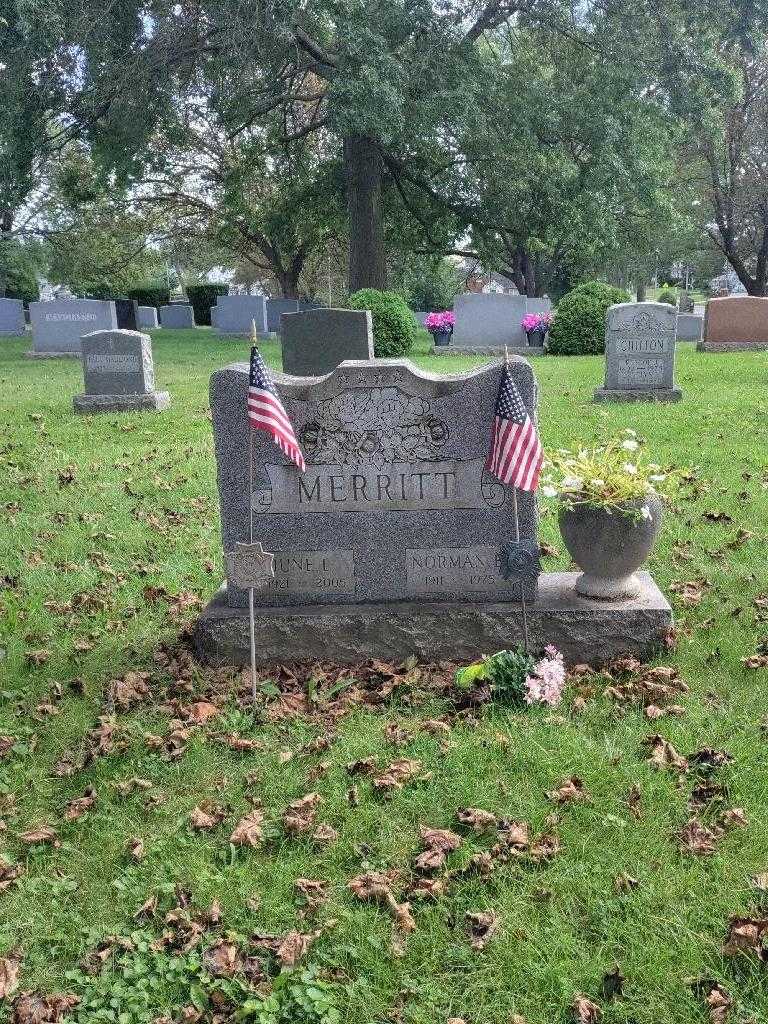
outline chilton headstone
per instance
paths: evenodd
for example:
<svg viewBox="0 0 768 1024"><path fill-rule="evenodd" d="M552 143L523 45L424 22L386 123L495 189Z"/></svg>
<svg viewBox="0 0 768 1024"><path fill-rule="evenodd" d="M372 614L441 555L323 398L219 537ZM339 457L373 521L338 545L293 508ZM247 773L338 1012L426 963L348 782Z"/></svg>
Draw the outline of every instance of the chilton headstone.
<svg viewBox="0 0 768 1024"><path fill-rule="evenodd" d="M0 336L24 336L25 332L25 322L23 302L20 300L5 298L0 298Z"/></svg>
<svg viewBox="0 0 768 1024"><path fill-rule="evenodd" d="M374 351L371 313L367 310L355 310L323 308L301 312L283 314L281 330L283 373L299 376L316 376L328 373L345 360L369 360L374 358Z"/></svg>
<svg viewBox="0 0 768 1024"><path fill-rule="evenodd" d="M605 385L595 391L595 401L679 401L683 393L675 386L676 307L663 303L643 302L612 305L607 311L605 343L606 357Z"/></svg>
<svg viewBox="0 0 768 1024"><path fill-rule="evenodd" d="M186 329L195 327L194 310L191 305L179 303L162 306L159 311L161 325L165 328Z"/></svg>
<svg viewBox="0 0 768 1024"><path fill-rule="evenodd" d="M649 580L637 604L610 607L575 596L575 574L538 575L537 510L534 495L518 492L520 542L516 541L513 492L485 471L492 420L503 369L501 362L456 375L426 374L406 360L345 361L325 377L298 378L276 373L275 384L301 444L307 465L303 473L287 460L264 432L250 430L246 413L248 366L236 363L212 375L210 392L225 554L252 540L274 555L275 576L255 592L257 657L262 663L322 658L346 662L372 657L471 658L521 642L523 593L527 599L535 644L554 643L582 661L627 650L648 652L669 628L670 608ZM229 582L200 617L195 633L198 652L209 661L247 663L249 656L248 591ZM529 362L512 358L511 373L532 417L536 411L536 385Z"/></svg>
<svg viewBox="0 0 768 1024"><path fill-rule="evenodd" d="M697 348L702 351L723 353L731 351L768 350L768 298L742 295L711 299L707 303L704 326L704 337Z"/></svg>
<svg viewBox="0 0 768 1024"><path fill-rule="evenodd" d="M117 320L114 302L101 300L70 299L31 303L30 307L33 341L33 346L28 355L32 357L73 356L79 357L81 353L80 340L83 335L98 330L117 330Z"/></svg>
<svg viewBox="0 0 768 1024"><path fill-rule="evenodd" d="M220 334L238 337L250 337L252 321L255 322L257 333L266 333L267 327L266 300L264 296L246 295L218 296L216 305L211 309L212 325Z"/></svg>
<svg viewBox="0 0 768 1024"><path fill-rule="evenodd" d="M82 358L85 392L73 398L75 413L89 413L145 410L159 411L168 407L170 400L168 392L155 392L151 340L148 335L134 331L111 330L90 333L82 337Z"/></svg>

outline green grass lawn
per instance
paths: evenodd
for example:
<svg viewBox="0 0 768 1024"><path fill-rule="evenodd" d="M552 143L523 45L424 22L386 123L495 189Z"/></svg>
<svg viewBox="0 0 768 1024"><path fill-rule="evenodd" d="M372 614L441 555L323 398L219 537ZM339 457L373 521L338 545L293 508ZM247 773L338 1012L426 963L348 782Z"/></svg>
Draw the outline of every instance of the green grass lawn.
<svg viewBox="0 0 768 1024"><path fill-rule="evenodd" d="M681 345L678 376L685 398L679 405L592 405L591 394L602 381L602 358L538 358L541 431L546 446L595 441L630 426L646 439L656 461L691 467L694 477L667 518L650 568L676 608L677 647L658 661L676 668L689 690L675 698L684 713L650 721L640 706L607 696L605 677L580 679L558 712L457 708L447 670L406 667L393 681L384 668L357 671L358 683L333 694L333 672L272 673L289 695L282 702L267 682L260 707L251 707L241 673L202 669L178 645L180 635L223 578L207 387L210 371L248 354L247 342L219 341L203 330L154 333L156 386L171 391L173 406L166 414L73 416L72 397L83 383L78 361L25 361L23 341L0 341L0 408L4 526L0 540L0 914L0 989L20 954L19 992L45 993L48 1001L6 1000L0 1019L39 1024L68 1012L51 994L69 992L81 999L69 1017L117 1024L228 1019L233 1003L252 1021L443 1024L454 1016L473 1024L550 1024L572 1020L571 1004L580 992L597 1003L609 1024L693 1024L710 1020L705 978L719 982L733 1001L730 1022L768 1020L766 969L754 955L723 956L730 914L760 915L768 900L751 879L768 870L768 667L748 668L741 661L768 648L768 354L705 355ZM713 803L696 814L711 826L722 807L744 809L746 825L727 830L708 857L682 853L675 834L690 819L689 801L705 777L693 761L687 773L649 765L643 739L659 732L683 755L713 747L734 757L711 775ZM492 849L499 836L473 832L455 817L462 807L478 807L558 838L561 850L549 860L472 856ZM444 888L426 899L413 894L413 859L423 848L421 827L452 829L463 841L436 875ZM396 904L410 900L415 929L393 931L394 908L352 895L347 882L369 871L389 872ZM349 774L348 763L374 757L374 777L400 758L420 762L402 789L378 791L370 773ZM297 834L283 823L288 803L317 792L316 822ZM465 913L497 914L499 928L482 950L471 947ZM255 806L264 813L256 848L229 843L235 824ZM590 800L558 806L545 795L574 774L584 781ZM266 992L294 946L310 946L267 1004L248 991ZM445 372L471 365L472 359L429 358L423 342L418 365ZM543 510L541 538L562 552L553 513ZM294 883L301 878L327 883L309 907ZM201 804L212 812L213 828L193 829L189 815ZM605 976L617 967L626 980L612 997ZM560 552L544 559L547 570L568 566ZM265 345L267 359L278 366L277 346Z"/></svg>

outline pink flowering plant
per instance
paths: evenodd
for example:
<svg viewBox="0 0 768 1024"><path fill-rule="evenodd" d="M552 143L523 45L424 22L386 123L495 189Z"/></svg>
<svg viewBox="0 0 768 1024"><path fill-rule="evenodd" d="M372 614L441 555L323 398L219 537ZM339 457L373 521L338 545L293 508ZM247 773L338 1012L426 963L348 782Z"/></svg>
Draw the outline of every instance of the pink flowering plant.
<svg viewBox="0 0 768 1024"><path fill-rule="evenodd" d="M555 708L561 702L566 680L566 672L562 655L556 648L551 645L545 648L544 656L537 661L522 649L500 651L458 671L454 680L459 688L469 690L480 684L489 687L491 696L507 703L520 706L544 705Z"/></svg>
<svg viewBox="0 0 768 1024"><path fill-rule="evenodd" d="M552 313L549 311L542 314L533 313L529 313L524 316L521 321L521 327L527 333L540 329L549 330L552 320Z"/></svg>
<svg viewBox="0 0 768 1024"><path fill-rule="evenodd" d="M444 311L440 312L432 312L427 315L422 325L432 333L445 331L452 332L455 322L455 317L452 311Z"/></svg>

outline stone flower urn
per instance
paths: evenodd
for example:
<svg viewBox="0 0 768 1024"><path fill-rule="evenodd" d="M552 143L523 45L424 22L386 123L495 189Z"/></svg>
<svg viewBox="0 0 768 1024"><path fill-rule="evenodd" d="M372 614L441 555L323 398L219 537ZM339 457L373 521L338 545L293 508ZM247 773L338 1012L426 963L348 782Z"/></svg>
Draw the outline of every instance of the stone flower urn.
<svg viewBox="0 0 768 1024"><path fill-rule="evenodd" d="M659 533L662 517L662 504L658 495L654 492L628 503L625 507L627 515L618 509L613 511L578 502L561 501L559 512L559 526L564 543L573 560L584 571L576 583L576 592L586 597L611 601L630 599L638 594L641 584L634 572L647 560Z"/></svg>

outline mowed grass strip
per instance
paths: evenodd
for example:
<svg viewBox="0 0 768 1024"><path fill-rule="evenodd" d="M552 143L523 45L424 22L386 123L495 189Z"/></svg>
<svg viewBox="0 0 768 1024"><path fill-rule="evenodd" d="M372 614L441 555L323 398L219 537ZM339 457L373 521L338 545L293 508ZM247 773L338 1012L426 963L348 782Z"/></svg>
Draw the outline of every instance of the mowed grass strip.
<svg viewBox="0 0 768 1024"><path fill-rule="evenodd" d="M433 1024L457 1016L475 1024L507 1024L515 1012L532 1024L566 1021L577 992L602 1004L604 1022L698 1024L709 1015L690 978L720 980L736 1003L733 1020L762 1020L768 1013L764 968L753 958L723 958L729 914L750 912L761 903L750 879L768 870L768 739L765 734L767 669L742 664L768 643L768 357L764 352L714 356L679 347L678 378L685 399L678 405L592 405L592 391L602 382L602 358L535 359L540 391L540 430L546 447L593 443L629 426L645 439L656 462L691 468L691 478L667 518L650 568L676 608L677 648L658 661L675 666L691 690L681 699L686 714L653 722L596 692L582 707L520 713L490 706L458 719L446 694L405 685L377 708L360 707L331 725L322 715L270 720L270 688L257 715L227 696L242 680L192 668L182 686L154 657L160 645L172 643L222 581L218 509L207 391L211 371L248 355L247 341L221 341L204 330L154 332L156 387L171 391L172 409L160 415L74 416L70 400L83 384L77 360L25 361L23 340L0 345L0 410L4 528L0 537L0 735L15 738L0 762L0 856L25 870L0 896L0 957L21 949L20 989L85 991L71 972L105 935L163 929L162 914L175 905L177 884L191 892L194 908L221 903L222 928L240 934L301 932L331 921L300 961L344 979L343 1019L351 1024ZM408 875L425 827L454 829L463 839L447 863L457 871L493 841L458 824L455 811L469 805L530 825L532 834L557 833L562 851L546 865L504 864L488 876L458 872L441 897L411 903L417 928L395 949L387 908L353 898L346 883L364 871L394 868ZM643 739L658 731L683 755L707 747L728 751L735 759L712 776L727 789L727 806L743 808L748 825L726 832L709 858L683 855L673 834L690 818L687 802L699 775L658 770L647 763ZM149 672L152 697L116 714L118 749L61 778L55 773L63 758L80 756L109 703L110 683L132 671ZM217 690L219 717L191 732L181 755L173 759L147 745L146 735L166 736L173 713L156 705L168 688L183 703ZM182 1010L176 976L163 974L152 989L144 1016L107 987L83 1017L129 1024ZM369 756L381 770L400 757L420 762L418 777L390 795L376 791L369 776L350 777L347 764ZM312 791L321 796L316 820L335 829L339 838L325 843L285 832L286 805ZM229 845L230 833L257 800L264 811L264 842L256 849ZM499 930L482 951L471 948L463 915L488 909L500 916ZM293 882L301 877L327 881L327 903L306 919ZM543 559L548 570L568 566L551 507L542 502L541 539L558 552ZM584 781L590 800L557 808L545 795L574 774ZM414 360L425 369L449 373L483 360L430 357L424 338ZM190 828L190 813L206 799L222 806L224 821L207 832ZM82 817L67 822L65 808L91 786L97 801ZM19 834L44 824L56 828L60 845L24 842ZM621 996L605 998L602 978L617 965L626 979ZM159 896L160 918L137 924L133 915L153 893ZM255 740L257 749L238 754L216 736L234 733ZM144 779L151 786L122 797L116 783ZM442 716L449 732L422 731L421 724ZM145 851L138 862L126 853L126 844L139 838ZM405 741L396 747L385 730L395 722ZM279 367L279 347L262 347L270 365ZM635 785L642 796L633 814L627 796Z"/></svg>

